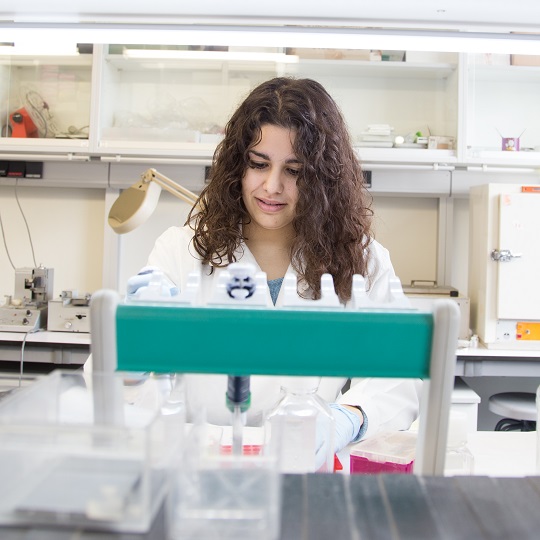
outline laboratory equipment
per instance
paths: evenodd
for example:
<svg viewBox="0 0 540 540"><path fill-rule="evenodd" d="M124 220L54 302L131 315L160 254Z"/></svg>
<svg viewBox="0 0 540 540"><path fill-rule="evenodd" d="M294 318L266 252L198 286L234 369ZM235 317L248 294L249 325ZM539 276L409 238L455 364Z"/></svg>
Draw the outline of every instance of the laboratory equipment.
<svg viewBox="0 0 540 540"><path fill-rule="evenodd" d="M144 267L139 273L128 280L127 287L128 299L141 299L148 300L155 295L157 300L163 299L163 297L173 297L178 295L179 291L178 287L168 279L162 271L154 267Z"/></svg>
<svg viewBox="0 0 540 540"><path fill-rule="evenodd" d="M254 265L243 263L230 263L226 271L222 273L216 287L211 303L219 303L233 307L242 307L248 300L251 305L259 303L261 307L266 306L266 274L262 272L257 273ZM226 398L226 404L232 415L232 450L234 455L242 455L243 449L243 428L246 418L246 412L249 408L251 399L250 388L250 375L233 375L229 374L228 378ZM225 297L225 290L228 296Z"/></svg>
<svg viewBox="0 0 540 540"><path fill-rule="evenodd" d="M537 185L503 184L487 184L472 187L470 191L469 295L471 300L471 318L472 328L487 348L540 350L540 254L538 247L538 232L540 228L540 198Z"/></svg>
<svg viewBox="0 0 540 540"><path fill-rule="evenodd" d="M75 332L90 332L90 307L91 294L86 294L80 297L76 290L63 290L58 300L49 300L48 305L47 330L52 331Z"/></svg>
<svg viewBox="0 0 540 540"><path fill-rule="evenodd" d="M229 264L226 270L222 271L217 279L207 303L209 307L260 308L264 308L268 306L267 285L267 280L266 273L262 272L257 272L254 264L237 262Z"/></svg>
<svg viewBox="0 0 540 540"><path fill-rule="evenodd" d="M184 450L181 455L169 498L170 524L169 539L174 540L197 540L208 538L219 540L277 540L280 536L281 510L281 482L275 454L261 444L256 445L257 451L245 451L240 455L227 451L221 431L202 422L196 422L188 436Z"/></svg>
<svg viewBox="0 0 540 540"><path fill-rule="evenodd" d="M470 299L459 294L459 292L455 287L440 285L435 281L423 280L412 280L410 285L403 286L403 291L410 301L412 306L419 309L430 309L433 301L439 298L449 298L456 302L460 310L460 322L459 339L468 340L470 337Z"/></svg>
<svg viewBox="0 0 540 540"><path fill-rule="evenodd" d="M190 191L154 169L149 169L141 175L140 180L122 192L110 209L108 220L109 224L116 233L123 234L131 231L146 221L156 208L162 188L187 203L193 205L197 202L198 197Z"/></svg>
<svg viewBox="0 0 540 540"><path fill-rule="evenodd" d="M145 532L150 526L168 491L172 463L178 452L184 427L182 412L162 414L163 396L157 394L154 407L131 406L125 402L124 373L94 373L90 375L57 370L4 399L0 411L0 522L4 524L33 524L78 527L108 531Z"/></svg>
<svg viewBox="0 0 540 540"><path fill-rule="evenodd" d="M36 138L39 136L38 129L36 125L27 110L23 107L10 114L9 119L9 123L6 130L8 136L16 138Z"/></svg>
<svg viewBox="0 0 540 540"><path fill-rule="evenodd" d="M285 473L333 472L334 456L334 419L330 407L316 394L321 379L317 377L286 377L282 383L283 396L267 416L269 443L278 457L279 471Z"/></svg>
<svg viewBox="0 0 540 540"><path fill-rule="evenodd" d="M34 268L20 268L15 271L15 288L13 297L7 296L5 304L0 309L0 331L15 332L33 332L47 327L48 302L52 297L54 269L39 266Z"/></svg>
<svg viewBox="0 0 540 540"><path fill-rule="evenodd" d="M387 431L382 431L365 440L350 447L350 474L361 474L396 473L405 474L413 472L417 436L417 432Z"/></svg>
<svg viewBox="0 0 540 540"><path fill-rule="evenodd" d="M455 411L450 411L449 422L449 429L445 465L445 476L470 475L474 473L474 457L467 445L467 418L464 413Z"/></svg>
<svg viewBox="0 0 540 540"><path fill-rule="evenodd" d="M367 306L356 309L312 309L286 308L269 310L249 306L233 310L217 307L177 304L137 303L121 303L119 293L103 290L93 294L91 308L92 346L94 369L101 371L123 370L168 372L296 376L363 377L387 376L424 379L420 429L414 471L420 474L443 474L447 432L447 414L450 406L455 370L459 310L453 301L441 299L434 302L432 313L396 306L389 309ZM206 343L209 335L217 343L228 343L231 337L240 335L244 350L257 351L257 355L239 353L236 347L223 347L219 355L208 353L202 358L200 343ZM261 347L260 336L268 334L286 336L286 354L277 354L272 347ZM184 354L178 355L178 339L183 342ZM318 337L306 341L305 335ZM159 341L148 337L160 335ZM340 344L339 354L334 346Z"/></svg>
<svg viewBox="0 0 540 540"><path fill-rule="evenodd" d="M267 294L257 306L258 287L250 298L239 301L228 295L226 281L216 279L215 290L206 304L172 301L122 302L115 291L98 291L93 294L91 306L92 346L94 369L104 373L116 370L197 373L221 373L229 376L268 375L313 377L340 377L371 376L411 377L424 379L424 393L421 406L421 419L414 470L417 474L442 474L446 446L447 418L454 378L459 311L452 301L438 300L430 313L412 309L396 282L392 282L387 309L366 300L364 280L355 280L354 309L334 305L332 294L310 304L292 305L266 310ZM203 423L201 436L197 424L192 430L174 476L170 500L171 538L200 538L206 536L216 538L277 538L281 505L277 459L271 445L264 446L259 453L231 452L221 452L223 445L218 441L208 444ZM210 337L216 343L229 343L232 336L242 340L243 349L257 354L239 354L238 347L222 347L219 356L199 346ZM277 354L272 347L261 347L261 335L283 335L286 354ZM183 354L178 355L178 339L183 342ZM102 413L107 416L109 408L101 407ZM318 336L306 341L305 336ZM158 341L147 336L159 336Z"/></svg>
<svg viewBox="0 0 540 540"><path fill-rule="evenodd" d="M232 414L232 429L233 433L232 450L235 455L241 455L243 451L243 426L245 423L245 414L250 404L250 376L237 376L229 375L227 384L226 403Z"/></svg>

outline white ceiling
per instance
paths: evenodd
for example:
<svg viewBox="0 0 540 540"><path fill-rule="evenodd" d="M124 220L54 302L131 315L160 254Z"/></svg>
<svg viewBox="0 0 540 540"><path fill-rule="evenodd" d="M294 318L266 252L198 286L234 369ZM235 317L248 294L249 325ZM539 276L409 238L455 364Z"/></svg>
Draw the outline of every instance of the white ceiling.
<svg viewBox="0 0 540 540"><path fill-rule="evenodd" d="M31 22L163 23L212 23L321 24L361 26L380 26L400 28L430 28L460 30L495 31L526 31L540 33L540 0L519 0L512 2L504 0L292 0L255 1L251 0L68 0L3 0L0 7L0 21Z"/></svg>

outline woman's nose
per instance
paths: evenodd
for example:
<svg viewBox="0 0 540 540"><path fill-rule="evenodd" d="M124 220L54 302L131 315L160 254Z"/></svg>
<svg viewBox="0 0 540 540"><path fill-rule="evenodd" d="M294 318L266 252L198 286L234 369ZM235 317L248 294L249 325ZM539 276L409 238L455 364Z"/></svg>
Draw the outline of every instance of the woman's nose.
<svg viewBox="0 0 540 540"><path fill-rule="evenodd" d="M281 177L281 173L277 168L272 168L268 173L265 180L264 184L264 188L266 192L270 194L276 193L280 194L283 190L283 185Z"/></svg>

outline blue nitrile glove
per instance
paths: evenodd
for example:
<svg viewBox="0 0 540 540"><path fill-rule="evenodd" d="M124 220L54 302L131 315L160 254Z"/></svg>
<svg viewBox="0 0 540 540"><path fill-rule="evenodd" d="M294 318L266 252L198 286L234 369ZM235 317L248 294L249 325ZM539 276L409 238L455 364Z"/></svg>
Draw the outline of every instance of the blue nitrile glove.
<svg viewBox="0 0 540 540"><path fill-rule="evenodd" d="M367 415L362 411L364 421L360 425L360 419L355 413L336 403L330 403L329 406L332 410L334 417L335 423L334 452L337 453L350 443L359 441L367 430L368 424Z"/></svg>
<svg viewBox="0 0 540 540"><path fill-rule="evenodd" d="M336 454L351 442L358 442L367 430L368 423L366 414L361 410L364 420L361 426L359 417L353 412L342 406L336 403L329 403L328 405L332 411L334 421L333 454ZM326 440L324 435L325 431L322 425L317 430L316 470L318 471L324 465L330 441Z"/></svg>
<svg viewBox="0 0 540 540"><path fill-rule="evenodd" d="M179 292L178 287L173 283L163 274L159 268L152 266L143 267L138 274L128 279L127 284L127 293L128 297L137 297L143 290L149 286L151 281L156 278L156 274L160 273L163 294L170 296L176 296Z"/></svg>

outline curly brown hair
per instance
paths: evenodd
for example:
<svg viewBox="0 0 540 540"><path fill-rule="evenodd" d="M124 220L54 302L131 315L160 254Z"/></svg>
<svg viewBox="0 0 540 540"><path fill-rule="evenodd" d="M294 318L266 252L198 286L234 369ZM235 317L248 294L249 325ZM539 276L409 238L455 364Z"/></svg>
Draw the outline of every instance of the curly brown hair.
<svg viewBox="0 0 540 540"><path fill-rule="evenodd" d="M360 163L354 151L346 124L337 104L320 83L310 79L279 77L263 83L254 89L241 104L226 125L224 138L215 151L208 184L201 193L198 205L190 213L187 220L194 232L193 246L205 264L220 267L236 260L234 253L244 240L241 224L251 220L242 199L242 180L249 163L248 151L261 140L261 126L273 125L296 131L294 146L295 156L303 164L296 183L299 194L293 226L296 234L291 253L291 262L298 274L300 283L307 284L313 298L320 298L320 279L324 272L333 276L336 291L342 302L351 298L352 274L360 274L367 278L369 252L367 248L371 241L372 199L365 187Z"/></svg>

